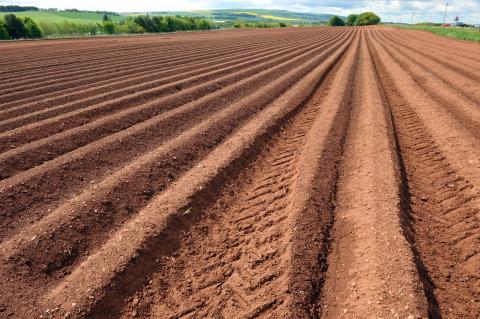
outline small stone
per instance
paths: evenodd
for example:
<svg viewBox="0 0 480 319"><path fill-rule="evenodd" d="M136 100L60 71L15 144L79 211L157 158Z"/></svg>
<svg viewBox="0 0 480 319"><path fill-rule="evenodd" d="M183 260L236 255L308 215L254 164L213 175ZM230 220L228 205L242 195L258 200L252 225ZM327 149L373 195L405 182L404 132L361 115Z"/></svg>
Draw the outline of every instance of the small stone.
<svg viewBox="0 0 480 319"><path fill-rule="evenodd" d="M425 195L423 195L420 197L422 201L427 202L428 201L428 197Z"/></svg>
<svg viewBox="0 0 480 319"><path fill-rule="evenodd" d="M133 299L132 304L132 306L134 306L138 305L139 301L138 297L136 295Z"/></svg>

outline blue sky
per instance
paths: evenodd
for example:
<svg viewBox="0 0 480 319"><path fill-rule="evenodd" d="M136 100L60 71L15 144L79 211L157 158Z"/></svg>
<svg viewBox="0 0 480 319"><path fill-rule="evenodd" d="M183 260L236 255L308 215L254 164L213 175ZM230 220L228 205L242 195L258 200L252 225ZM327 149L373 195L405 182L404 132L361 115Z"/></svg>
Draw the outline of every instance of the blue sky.
<svg viewBox="0 0 480 319"><path fill-rule="evenodd" d="M344 15L365 11L375 11L381 16L383 21L409 22L414 12L414 22L429 21L443 21L446 0L329 0L210 0L159 0L155 1L149 0L16 0L6 1L0 0L0 4L34 5L39 7L72 8L96 10L106 10L124 12L139 12L173 10L192 10L234 8L256 8L283 9L300 12L330 13ZM460 16L461 20L470 23L480 23L480 0L451 0L446 21L452 20L456 15Z"/></svg>

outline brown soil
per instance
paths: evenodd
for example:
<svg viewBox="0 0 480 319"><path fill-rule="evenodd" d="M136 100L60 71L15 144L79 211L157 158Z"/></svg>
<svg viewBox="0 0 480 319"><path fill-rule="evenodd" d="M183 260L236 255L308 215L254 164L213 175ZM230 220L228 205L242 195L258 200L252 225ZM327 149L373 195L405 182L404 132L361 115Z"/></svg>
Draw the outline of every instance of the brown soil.
<svg viewBox="0 0 480 319"><path fill-rule="evenodd" d="M242 30L171 35L0 43L0 236L0 318L480 318L480 62L478 45L445 39L426 33L380 28L293 28L264 30Z"/></svg>

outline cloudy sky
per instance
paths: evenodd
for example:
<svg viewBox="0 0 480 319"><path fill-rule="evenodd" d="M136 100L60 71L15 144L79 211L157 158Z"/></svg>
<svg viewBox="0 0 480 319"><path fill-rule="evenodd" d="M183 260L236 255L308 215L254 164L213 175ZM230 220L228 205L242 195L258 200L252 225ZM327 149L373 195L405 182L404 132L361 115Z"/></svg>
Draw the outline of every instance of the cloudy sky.
<svg viewBox="0 0 480 319"><path fill-rule="evenodd" d="M383 21L410 22L413 12L414 22L431 21L443 21L446 0L229 0L124 0L16 0L6 1L0 0L0 4L34 5L44 8L52 7L57 8L73 8L95 10L106 10L122 12L139 12L173 10L191 10L233 8L256 8L283 9L300 12L331 13L345 15L356 12L369 11L377 12L381 16ZM480 0L449 0L447 20L452 20L456 15L460 16L461 20L470 23L480 23Z"/></svg>

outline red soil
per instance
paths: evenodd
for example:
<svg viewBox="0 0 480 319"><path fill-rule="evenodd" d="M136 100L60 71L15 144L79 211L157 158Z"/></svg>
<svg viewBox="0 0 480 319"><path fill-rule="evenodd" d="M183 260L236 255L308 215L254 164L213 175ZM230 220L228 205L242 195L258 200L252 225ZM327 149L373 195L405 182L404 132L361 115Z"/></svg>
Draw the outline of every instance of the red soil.
<svg viewBox="0 0 480 319"><path fill-rule="evenodd" d="M418 32L379 28L295 28L289 29L245 30L152 36L0 43L0 237L0 318L430 318L480 318L480 67L479 46Z"/></svg>

